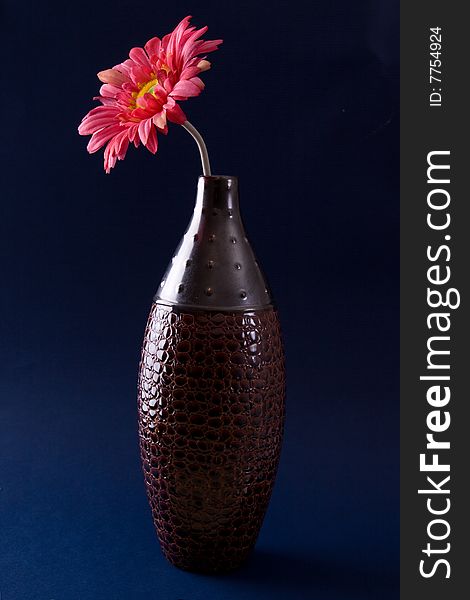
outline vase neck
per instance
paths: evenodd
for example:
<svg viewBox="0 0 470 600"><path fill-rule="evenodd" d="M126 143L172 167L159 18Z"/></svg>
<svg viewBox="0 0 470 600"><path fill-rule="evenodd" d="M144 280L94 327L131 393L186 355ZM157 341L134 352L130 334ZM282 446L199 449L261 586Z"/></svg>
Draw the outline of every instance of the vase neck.
<svg viewBox="0 0 470 600"><path fill-rule="evenodd" d="M206 213L208 217L211 211L215 212L214 217L218 211L226 211L229 216L238 216L239 212L238 179L232 176L200 176L198 183L195 211L200 211Z"/></svg>
<svg viewBox="0 0 470 600"><path fill-rule="evenodd" d="M193 214L185 234L176 251L157 292L155 299L173 304L220 310L228 309L239 310L263 307L271 304L271 296L267 285L246 235L239 209L238 182L237 177L217 176L200 176L198 183L196 202Z"/></svg>

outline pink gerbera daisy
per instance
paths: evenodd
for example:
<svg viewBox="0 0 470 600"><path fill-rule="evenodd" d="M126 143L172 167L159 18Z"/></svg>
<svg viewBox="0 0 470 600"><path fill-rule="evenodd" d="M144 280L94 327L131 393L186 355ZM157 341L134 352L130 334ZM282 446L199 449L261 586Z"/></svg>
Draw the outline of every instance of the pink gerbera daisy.
<svg viewBox="0 0 470 600"><path fill-rule="evenodd" d="M87 147L88 152L94 153L107 143L104 153L104 169L108 174L118 160L124 159L130 141L138 148L140 141L151 152L155 154L158 146L157 131L167 134L167 121L190 126L183 111L177 102L199 95L204 88L204 84L198 75L211 67L205 56L216 49L222 40L205 41L200 39L207 30L207 26L200 29L188 25L192 17L188 16L180 22L173 32L160 39L155 37L148 41L144 47L131 49L128 59L112 68L98 73L98 77L103 84L97 99L103 104L91 110L83 119L78 129L81 135L92 135Z"/></svg>

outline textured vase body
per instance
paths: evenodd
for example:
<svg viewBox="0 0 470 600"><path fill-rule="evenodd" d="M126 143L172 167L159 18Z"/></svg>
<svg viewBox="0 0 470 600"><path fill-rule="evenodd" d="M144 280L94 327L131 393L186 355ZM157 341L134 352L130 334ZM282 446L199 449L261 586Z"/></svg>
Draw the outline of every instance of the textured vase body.
<svg viewBox="0 0 470 600"><path fill-rule="evenodd" d="M256 541L271 494L279 459L283 431L285 390L283 352L278 318L268 287L245 234L239 211L237 179L232 177L200 177L194 215L158 289L149 316L143 345L138 394L140 444L146 486L155 525L163 552L174 565L184 569L205 572L217 572L235 568L246 558Z"/></svg>

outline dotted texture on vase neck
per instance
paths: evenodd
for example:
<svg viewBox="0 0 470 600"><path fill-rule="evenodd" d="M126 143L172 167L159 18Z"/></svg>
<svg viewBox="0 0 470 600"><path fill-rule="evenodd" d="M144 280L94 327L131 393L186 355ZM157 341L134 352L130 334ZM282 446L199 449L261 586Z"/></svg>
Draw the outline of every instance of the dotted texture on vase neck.
<svg viewBox="0 0 470 600"><path fill-rule="evenodd" d="M279 459L283 431L285 389L283 352L277 313L273 308L235 313L205 312L189 312L154 303L146 329L140 369L138 401L141 453L146 486L155 525L163 552L174 565L184 569L203 572L215 572L234 569L246 558L256 541L271 494Z"/></svg>

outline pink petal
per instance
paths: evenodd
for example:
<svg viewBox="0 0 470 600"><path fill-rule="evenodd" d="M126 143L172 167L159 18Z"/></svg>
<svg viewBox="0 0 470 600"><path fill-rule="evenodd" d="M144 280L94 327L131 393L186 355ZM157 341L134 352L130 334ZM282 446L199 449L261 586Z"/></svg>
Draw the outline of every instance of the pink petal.
<svg viewBox="0 0 470 600"><path fill-rule="evenodd" d="M201 88L197 85L191 81L187 80L181 80L176 84L171 93L171 95L177 99L185 99L189 97L198 96L201 92Z"/></svg>
<svg viewBox="0 0 470 600"><path fill-rule="evenodd" d="M133 110L131 114L133 118L142 119L146 119L161 111L167 99L168 98L161 100L154 97L150 94L146 94L138 100L137 108Z"/></svg>
<svg viewBox="0 0 470 600"><path fill-rule="evenodd" d="M151 67L138 64L135 62L130 70L130 77L133 83L137 85L146 82L151 79Z"/></svg>
<svg viewBox="0 0 470 600"><path fill-rule="evenodd" d="M146 146L149 151L154 154L157 152L158 147L158 143L156 129L152 126L151 126L148 137L147 141Z"/></svg>
<svg viewBox="0 0 470 600"><path fill-rule="evenodd" d="M179 24L175 27L174 31L170 35L168 46L168 52L173 54L177 45L180 41L184 31L186 30L189 25L189 22L192 17L191 16L187 16L181 20Z"/></svg>
<svg viewBox="0 0 470 600"><path fill-rule="evenodd" d="M217 50L219 45L223 43L223 39L219 39L217 40L211 40L205 41L199 46L198 50L198 54L204 54Z"/></svg>
<svg viewBox="0 0 470 600"><path fill-rule="evenodd" d="M93 153L100 149L105 143L115 135L122 131L121 126L118 124L100 130L94 133L88 143L87 147L88 153Z"/></svg>
<svg viewBox="0 0 470 600"><path fill-rule="evenodd" d="M167 34L162 38L161 43L162 49L166 52L167 52L168 44L171 37L171 34Z"/></svg>
<svg viewBox="0 0 470 600"><path fill-rule="evenodd" d="M204 59L205 60L201 60L197 65L197 69L198 68L200 72L203 72L210 69L211 67L211 63L208 61Z"/></svg>
<svg viewBox="0 0 470 600"><path fill-rule="evenodd" d="M114 98L121 90L121 88L111 84L105 84L101 86L100 90L100 94L105 97L109 97Z"/></svg>
<svg viewBox="0 0 470 600"><path fill-rule="evenodd" d="M182 43L179 49L180 57L181 62L185 62L198 54L198 49L202 42L197 40L208 30L207 26L200 29L189 35L183 45Z"/></svg>
<svg viewBox="0 0 470 600"><path fill-rule="evenodd" d="M168 78L168 76L167 72L163 69L158 69L156 73L156 77L158 81L160 86L163 85L164 81Z"/></svg>
<svg viewBox="0 0 470 600"><path fill-rule="evenodd" d="M105 150L104 157L104 167L106 174L109 174L112 168L115 166L116 162L116 158L115 156L110 154L110 152L107 147Z"/></svg>
<svg viewBox="0 0 470 600"><path fill-rule="evenodd" d="M121 110L114 104L112 105L98 106L89 111L82 121L89 117L97 115L103 115L114 116Z"/></svg>
<svg viewBox="0 0 470 600"><path fill-rule="evenodd" d="M113 85L119 87L124 83L129 81L129 78L127 76L116 69L112 68L114 69L109 69L101 71L97 74L98 78L101 82Z"/></svg>
<svg viewBox="0 0 470 600"><path fill-rule="evenodd" d="M140 139L145 146L146 144L152 128L152 121L151 119L147 119L140 122L138 129Z"/></svg>
<svg viewBox="0 0 470 600"><path fill-rule="evenodd" d="M121 134L120 135L121 138L117 147L116 153L119 160L124 160L129 145L129 141L128 132L126 131Z"/></svg>
<svg viewBox="0 0 470 600"><path fill-rule="evenodd" d="M104 154L104 166L106 173L109 173L111 169L115 166L117 159L122 160L125 158L129 143L128 130L126 129L112 138L107 145Z"/></svg>
<svg viewBox="0 0 470 600"><path fill-rule="evenodd" d="M126 60L119 64L112 68L119 70L129 76L131 68L135 63L130 59L126 59Z"/></svg>
<svg viewBox="0 0 470 600"><path fill-rule="evenodd" d="M184 123L187 119L186 115L185 114L179 105L175 103L176 104L172 107L166 110L168 119L172 122L179 124L180 124Z"/></svg>
<svg viewBox="0 0 470 600"><path fill-rule="evenodd" d="M121 111L120 107L110 106L100 106L93 109L83 118L78 130L79 134L84 135L92 134L98 130L103 128L116 122Z"/></svg>
<svg viewBox="0 0 470 600"><path fill-rule="evenodd" d="M208 28L209 27L205 26L203 28L197 29L192 33L189 35L185 41L185 46L189 46L194 45L194 44L198 38L199 38L207 32Z"/></svg>
<svg viewBox="0 0 470 600"><path fill-rule="evenodd" d="M156 127L157 127L162 130L166 129L167 124L166 113L163 109L162 111L154 116L152 120Z"/></svg>
<svg viewBox="0 0 470 600"><path fill-rule="evenodd" d="M158 37L154 37L148 41L144 46L145 50L150 57L158 55L160 50L161 45L161 41Z"/></svg>
<svg viewBox="0 0 470 600"><path fill-rule="evenodd" d="M100 96L96 96L98 97L93 97L93 101L94 100L100 101L103 105L108 106L114 106L117 104L116 103L115 99L111 98L104 97Z"/></svg>
<svg viewBox="0 0 470 600"><path fill-rule="evenodd" d="M115 119L111 119L108 117L94 117L85 120L79 125L78 131L80 135L90 135L103 128L111 125L115 123Z"/></svg>
<svg viewBox="0 0 470 600"><path fill-rule="evenodd" d="M192 67L188 67L183 70L180 76L180 79L188 79L188 80L198 75L201 71L201 69L197 66L190 66Z"/></svg>
<svg viewBox="0 0 470 600"><path fill-rule="evenodd" d="M168 95L168 94L164 87L160 85L157 85L157 86L153 88L153 95L157 101L161 103L163 105L167 101Z"/></svg>
<svg viewBox="0 0 470 600"><path fill-rule="evenodd" d="M138 64L149 69L152 69L147 55L143 48L136 47L131 49L129 53L129 57Z"/></svg>
<svg viewBox="0 0 470 600"><path fill-rule="evenodd" d="M138 124L132 124L128 129L128 136L130 141L133 142L135 141L136 136L138 132ZM137 147L138 143L136 146Z"/></svg>
<svg viewBox="0 0 470 600"><path fill-rule="evenodd" d="M197 77L192 77L189 81L197 86L202 90L205 88L205 84L204 83L200 78L196 76Z"/></svg>

